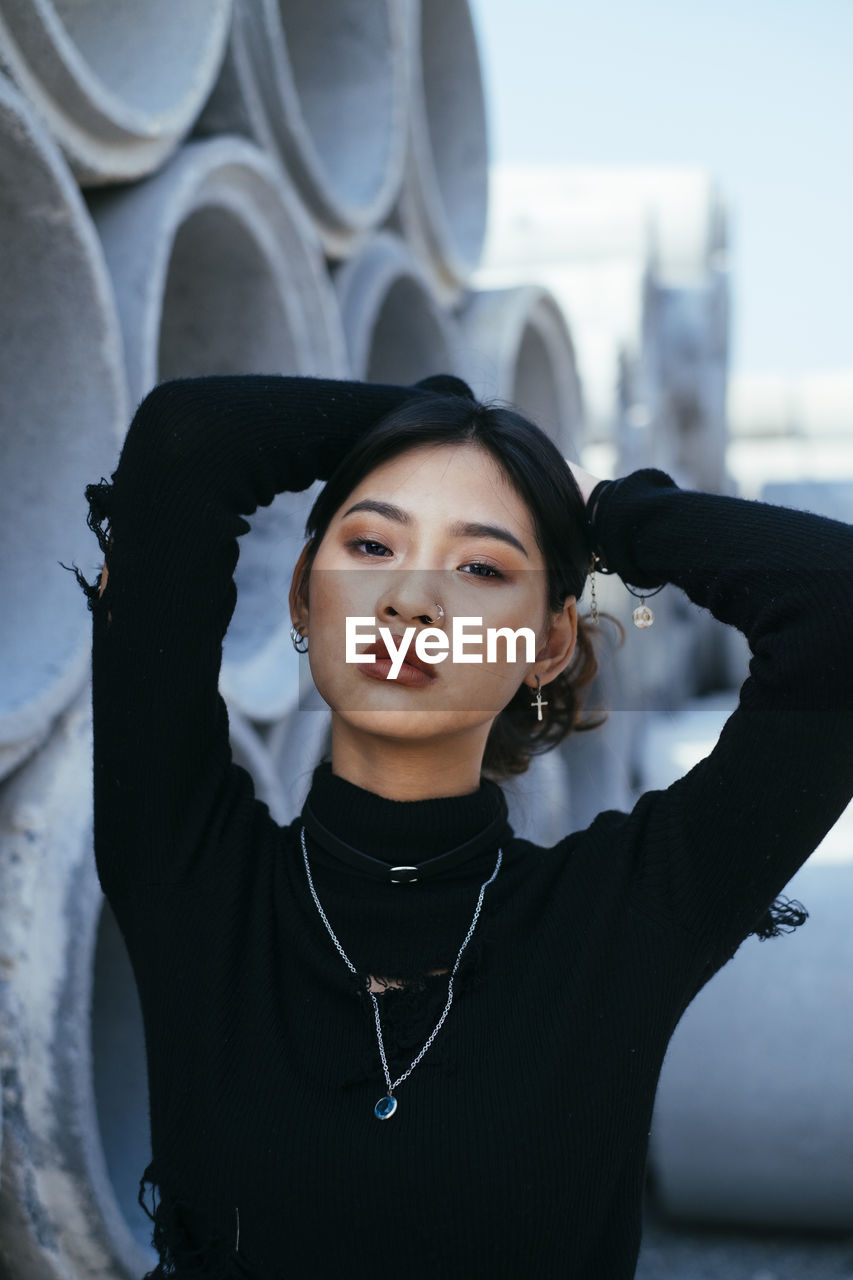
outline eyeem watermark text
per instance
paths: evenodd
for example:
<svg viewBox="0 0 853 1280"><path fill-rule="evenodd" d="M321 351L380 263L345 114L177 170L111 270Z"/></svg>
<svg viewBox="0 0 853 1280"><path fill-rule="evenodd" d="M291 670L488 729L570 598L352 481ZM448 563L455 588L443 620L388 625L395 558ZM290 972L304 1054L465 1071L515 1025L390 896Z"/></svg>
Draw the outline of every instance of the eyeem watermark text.
<svg viewBox="0 0 853 1280"><path fill-rule="evenodd" d="M469 652L468 646L475 645L483 646L482 617L453 616L451 635L439 627L428 627L416 632L415 653L421 661L432 664L442 662L450 653L453 663L498 662L497 641L503 636L506 644L506 661L515 663L519 638L525 641L525 662L534 662L536 654L535 632L530 628L523 627L516 630L506 627L490 627L485 629L485 654ZM377 638L375 631L363 631L358 628L375 627L376 619L372 616L347 616L346 621L346 659L347 663L376 662L374 653L356 653L356 645L360 643L374 643ZM391 658L391 666L386 678L397 679L416 628L407 627L398 644L388 627L380 626L378 632ZM480 628L476 635L468 628Z"/></svg>

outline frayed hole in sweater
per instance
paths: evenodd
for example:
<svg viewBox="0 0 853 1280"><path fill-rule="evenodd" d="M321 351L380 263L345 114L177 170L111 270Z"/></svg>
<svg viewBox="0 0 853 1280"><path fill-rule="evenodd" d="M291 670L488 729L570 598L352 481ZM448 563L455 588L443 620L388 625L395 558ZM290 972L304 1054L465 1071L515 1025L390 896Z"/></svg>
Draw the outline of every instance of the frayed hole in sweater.
<svg viewBox="0 0 853 1280"><path fill-rule="evenodd" d="M399 979L403 986L390 985L377 995L386 1057L393 1078L406 1070L432 1031L445 1006L451 965L444 974L425 971L411 973ZM383 1073L375 1032L374 1006L369 993L370 974L360 974L353 978L353 988L361 1003L370 1032L364 1051L355 1069L342 1080L342 1086L349 1088L367 1081L382 1081ZM471 943L461 961L453 982L454 1000L447 1018L452 1018L457 1011L457 1002L482 984L482 955L483 939ZM447 1055L440 1032L416 1069L453 1075L457 1066Z"/></svg>
<svg viewBox="0 0 853 1280"><path fill-rule="evenodd" d="M792 932L808 920L809 912L798 900L791 900L780 894L760 918L752 931L760 940L781 936Z"/></svg>
<svg viewBox="0 0 853 1280"><path fill-rule="evenodd" d="M225 1231L200 1231L198 1225L202 1217L187 1200L162 1194L154 1173L152 1161L143 1173L139 1185L138 1202L153 1224L151 1242L159 1258L158 1266L146 1273L142 1280L182 1280L186 1276L197 1277L201 1280L259 1280L259 1273L248 1262L239 1249L238 1219ZM150 1189L151 1208L145 1203L147 1185Z"/></svg>
<svg viewBox="0 0 853 1280"><path fill-rule="evenodd" d="M111 533L110 522L112 509L113 485L102 477L100 483L88 485L84 491L89 507L87 518L87 525L96 535L100 549L105 557L109 549ZM89 610L94 613L102 598L100 591L100 579L90 583L76 565L66 565L60 562L62 567L75 575L77 581L86 596Z"/></svg>

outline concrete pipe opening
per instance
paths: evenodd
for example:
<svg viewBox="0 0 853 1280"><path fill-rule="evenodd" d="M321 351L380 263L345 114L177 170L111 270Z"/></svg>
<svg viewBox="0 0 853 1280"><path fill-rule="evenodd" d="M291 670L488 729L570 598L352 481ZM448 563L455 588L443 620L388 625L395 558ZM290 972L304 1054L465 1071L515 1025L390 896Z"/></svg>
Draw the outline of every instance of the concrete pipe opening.
<svg viewBox="0 0 853 1280"><path fill-rule="evenodd" d="M218 72L230 20L231 0L87 0L35 0L24 6L13 0L0 0L0 61L5 63L63 148L80 182L95 185L143 177L158 167L177 146L199 112Z"/></svg>
<svg viewBox="0 0 853 1280"><path fill-rule="evenodd" d="M488 137L482 76L475 31L468 0L421 0L417 28L417 50L411 113L409 160L398 215L407 238L426 256L446 297L455 296L480 261L485 236L488 200Z"/></svg>
<svg viewBox="0 0 853 1280"><path fill-rule="evenodd" d="M411 27L405 8L394 0L361 0L356 16L348 0L238 0L229 54L220 80L196 129L206 134L224 128L247 129L256 140L276 149L299 190L330 256L341 257L351 251L355 237L380 223L398 194L404 164L411 51Z"/></svg>
<svg viewBox="0 0 853 1280"><path fill-rule="evenodd" d="M136 402L155 384L173 377L250 372L346 376L345 342L318 239L287 180L255 146L238 138L189 143L162 171L138 188L99 194L90 200L113 276L122 320L132 394ZM237 571L238 603L225 640L221 686L228 701L253 721L274 721L295 705L298 697L298 663L289 638L288 592L293 568L301 548L304 521L316 491L314 487L299 494L285 493L251 518L252 533L241 541Z"/></svg>
<svg viewBox="0 0 853 1280"><path fill-rule="evenodd" d="M86 523L85 486L108 472L113 463L127 409L121 340L112 290L100 246L83 201L62 157L14 88L0 76L0 172L15 176L0 189L0 262L5 318L0 346L0 471L15 481L6 485L0 531L3 547L0 594L16 626L4 628L0 644L0 776L20 762L85 680L90 648L90 620L80 588L59 563L77 563L91 580L100 554Z"/></svg>
<svg viewBox="0 0 853 1280"><path fill-rule="evenodd" d="M458 373L458 335L455 324L436 299L426 275L405 244L389 233L381 233L338 271L335 282L354 375L371 381L410 384L435 373Z"/></svg>
<svg viewBox="0 0 853 1280"><path fill-rule="evenodd" d="M437 360L445 369L451 359L439 318L430 306L426 305L421 287L412 278L400 278L390 286L375 321L366 376L369 381L411 383L426 375L421 370L434 367Z"/></svg>
<svg viewBox="0 0 853 1280"><path fill-rule="evenodd" d="M537 423L547 426L559 424L561 417L561 409L556 387L553 382L551 360L542 334L533 329L526 329L519 347L513 390L513 399L519 406L524 405L526 413Z"/></svg>
<svg viewBox="0 0 853 1280"><path fill-rule="evenodd" d="M271 270L267 253L237 209L213 205L191 211L178 229L173 242L163 295L158 348L158 382L186 375L187 371L243 374L248 369L296 368L299 357L279 286Z"/></svg>
<svg viewBox="0 0 853 1280"><path fill-rule="evenodd" d="M551 294L539 285L484 291L471 295L461 312L465 361L473 387L483 397L496 396L510 401L553 439L565 456L577 457L582 426L582 398L572 339L563 312Z"/></svg>

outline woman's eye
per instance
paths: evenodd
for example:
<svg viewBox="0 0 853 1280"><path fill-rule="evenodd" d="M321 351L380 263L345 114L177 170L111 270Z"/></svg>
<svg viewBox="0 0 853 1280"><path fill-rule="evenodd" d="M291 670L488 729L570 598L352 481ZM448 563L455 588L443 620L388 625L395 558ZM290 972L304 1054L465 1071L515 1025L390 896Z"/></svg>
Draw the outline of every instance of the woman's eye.
<svg viewBox="0 0 853 1280"><path fill-rule="evenodd" d="M392 554L385 545L375 540L359 539L354 539L347 543L348 547L370 558L385 558L384 553ZM466 575L469 576L488 579L489 578L501 579L505 576L492 566L484 562L472 562L462 568L483 572L473 572Z"/></svg>
<svg viewBox="0 0 853 1280"><path fill-rule="evenodd" d="M360 540L356 539L349 542L348 547L358 550L365 547L370 548L380 548L384 551L389 550L384 545L377 541L371 540ZM375 553L367 550L364 554L371 556Z"/></svg>
<svg viewBox="0 0 853 1280"><path fill-rule="evenodd" d="M469 567L477 569L482 569L488 571L485 573L475 573L468 576L483 577L489 577L502 578L503 574L492 566L482 562L474 562Z"/></svg>

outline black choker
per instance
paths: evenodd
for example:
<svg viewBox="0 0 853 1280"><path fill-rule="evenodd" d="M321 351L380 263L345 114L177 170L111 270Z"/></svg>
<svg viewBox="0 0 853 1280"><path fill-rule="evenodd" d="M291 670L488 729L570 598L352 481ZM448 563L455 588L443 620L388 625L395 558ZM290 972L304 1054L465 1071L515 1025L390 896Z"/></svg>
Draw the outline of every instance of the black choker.
<svg viewBox="0 0 853 1280"><path fill-rule="evenodd" d="M407 884L434 877L461 864L487 848L496 847L514 834L507 820L507 808L505 798L501 794L499 811L487 827L465 843L416 865L390 865L351 846L329 831L317 818L306 799L301 816L306 830L323 849L369 877L386 883Z"/></svg>

